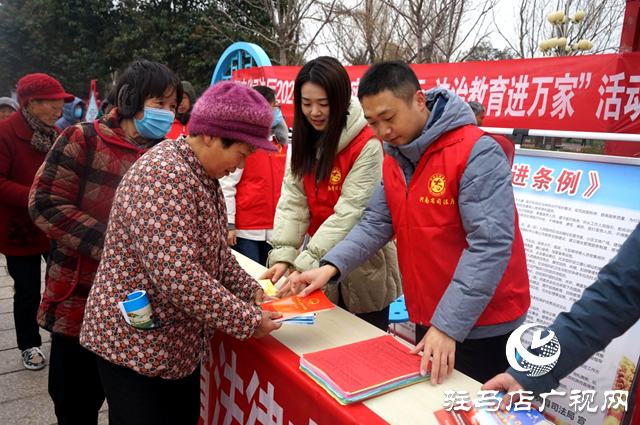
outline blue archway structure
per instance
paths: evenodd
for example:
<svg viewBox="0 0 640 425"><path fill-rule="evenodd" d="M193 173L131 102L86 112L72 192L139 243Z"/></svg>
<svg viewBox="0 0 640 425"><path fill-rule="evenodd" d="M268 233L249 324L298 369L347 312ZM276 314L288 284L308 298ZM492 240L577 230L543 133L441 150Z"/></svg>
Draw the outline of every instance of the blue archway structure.
<svg viewBox="0 0 640 425"><path fill-rule="evenodd" d="M271 62L266 53L261 47L255 44L244 42L236 42L230 46L225 50L217 64L211 79L211 85L223 80L229 80L234 70L262 66L272 66Z"/></svg>

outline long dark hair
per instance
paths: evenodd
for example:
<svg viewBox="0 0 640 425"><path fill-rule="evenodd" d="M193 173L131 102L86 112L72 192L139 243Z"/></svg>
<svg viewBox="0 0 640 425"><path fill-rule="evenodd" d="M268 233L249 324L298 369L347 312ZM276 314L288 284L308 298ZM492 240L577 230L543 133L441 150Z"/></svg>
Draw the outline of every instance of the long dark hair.
<svg viewBox="0 0 640 425"><path fill-rule="evenodd" d="M294 119L292 135L292 150L291 165L293 175L300 179L307 175L315 174L315 180L318 184L330 175L337 151L341 134L346 125L347 113L351 98L351 85L349 77L345 69L336 58L324 56L315 59L304 65L296 77L294 89ZM304 115L302 111L301 87L308 82L321 86L326 92L329 105L329 116L326 128L322 131L315 130ZM319 159L315 158L319 151Z"/></svg>

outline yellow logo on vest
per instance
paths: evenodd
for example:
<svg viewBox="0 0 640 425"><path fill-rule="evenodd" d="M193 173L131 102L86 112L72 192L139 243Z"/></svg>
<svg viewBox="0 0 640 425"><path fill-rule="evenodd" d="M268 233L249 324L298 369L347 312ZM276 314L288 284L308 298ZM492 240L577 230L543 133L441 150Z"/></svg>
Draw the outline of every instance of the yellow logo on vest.
<svg viewBox="0 0 640 425"><path fill-rule="evenodd" d="M286 152L283 152L284 148L284 146L277 143L275 144L278 150L278 151L275 155L276 158L281 158L286 157ZM274 137L275 139L275 136Z"/></svg>
<svg viewBox="0 0 640 425"><path fill-rule="evenodd" d="M330 184L335 185L339 184L342 178L341 172L340 168L336 167L331 171L330 178Z"/></svg>
<svg viewBox="0 0 640 425"><path fill-rule="evenodd" d="M445 194L446 188L446 183L445 176L441 174L437 173L432 175L429 179L428 184L428 189L431 195L436 196L440 196Z"/></svg>

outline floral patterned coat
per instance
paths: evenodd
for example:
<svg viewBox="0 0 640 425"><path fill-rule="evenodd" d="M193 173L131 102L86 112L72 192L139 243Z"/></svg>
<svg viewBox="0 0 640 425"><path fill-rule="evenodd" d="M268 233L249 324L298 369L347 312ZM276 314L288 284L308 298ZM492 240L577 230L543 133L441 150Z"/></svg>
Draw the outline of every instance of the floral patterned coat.
<svg viewBox="0 0 640 425"><path fill-rule="evenodd" d="M209 177L185 138L165 141L148 151L127 173L118 188L110 218L101 261L87 303L80 341L83 346L112 363L130 368L145 376L178 379L190 375L199 364L207 346L207 337L216 329L242 340L249 338L261 323L261 310L250 302L260 285L239 266L227 243L227 225L225 201L218 181ZM126 295L137 290L146 290L153 312L154 329L138 329L127 325L116 303L126 300Z"/></svg>

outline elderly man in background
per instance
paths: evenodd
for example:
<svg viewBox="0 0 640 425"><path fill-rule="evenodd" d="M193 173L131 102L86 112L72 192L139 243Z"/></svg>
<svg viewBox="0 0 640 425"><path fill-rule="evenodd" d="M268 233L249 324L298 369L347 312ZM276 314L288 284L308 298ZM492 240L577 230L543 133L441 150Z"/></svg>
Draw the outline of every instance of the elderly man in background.
<svg viewBox="0 0 640 425"><path fill-rule="evenodd" d="M468 102L468 103L472 110L475 116L477 124L477 126L482 126L485 115L486 110L484 106L480 103L475 101L470 101L472 102Z"/></svg>

